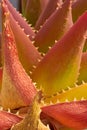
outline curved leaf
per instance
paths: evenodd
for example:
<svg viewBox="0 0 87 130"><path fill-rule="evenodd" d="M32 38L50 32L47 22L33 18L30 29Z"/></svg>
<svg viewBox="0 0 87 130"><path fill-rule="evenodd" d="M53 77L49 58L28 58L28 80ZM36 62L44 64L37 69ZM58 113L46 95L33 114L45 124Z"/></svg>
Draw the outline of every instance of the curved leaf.
<svg viewBox="0 0 87 130"><path fill-rule="evenodd" d="M9 1L10 0L3 0L6 4L7 5L10 12L14 18L18 23L21 27L22 28L23 28L25 33L27 34L25 35L30 35L30 39L33 39L31 38L35 36L35 35L34 31L32 29L21 15L22 14L18 14L20 13L16 11L16 10Z"/></svg>
<svg viewBox="0 0 87 130"><path fill-rule="evenodd" d="M87 101L73 101L75 102L66 103L62 103L49 106L43 107L42 110L43 114L45 114L47 119L47 117L48 117L50 121L50 117L51 118L57 121L58 122L59 122L65 126L70 128L77 129L83 129L87 128Z"/></svg>
<svg viewBox="0 0 87 130"><path fill-rule="evenodd" d="M19 60L17 50L15 41L14 36L10 27L9 21L7 17L8 15L9 14L4 14L6 15L6 19L4 25L3 41L4 43L4 59L3 76L2 84L1 95L1 103L3 107L7 109L8 108L12 108L10 109L17 108L23 106L29 105L32 101L35 95L36 95L36 91L35 87L30 78L27 74L22 66L22 65Z"/></svg>
<svg viewBox="0 0 87 130"><path fill-rule="evenodd" d="M29 70L30 72L33 67L34 64L35 66L39 63L38 62L41 58L41 56L37 49L32 43L29 39L28 35L27 37L26 35L19 25L17 23L9 11L4 4L3 2L3 8L2 8L4 13L9 13L8 20L9 18L9 23L10 25L15 38L16 43L18 51L19 57L20 60L27 73L29 74ZM20 37L21 35L21 39Z"/></svg>
<svg viewBox="0 0 87 130"><path fill-rule="evenodd" d="M68 86L73 86L77 79L79 71L81 59L83 47L85 42L87 29L87 13L86 11L80 18L72 27L55 45L51 48L38 65L34 72L32 76L33 80L37 82L37 85L39 88L40 86L43 91L45 95L51 95L59 91L59 92L63 89L67 89Z"/></svg>
<svg viewBox="0 0 87 130"><path fill-rule="evenodd" d="M87 10L87 0L75 0L77 1L73 2L72 9L72 13L74 23L79 17L80 16Z"/></svg>
<svg viewBox="0 0 87 130"><path fill-rule="evenodd" d="M55 11L49 18L42 27L36 35L34 41L35 39L35 46L38 46L40 51L43 52L48 52L46 51L50 48L48 47L51 46L54 44L55 40L59 40L65 33L66 32L67 32L72 25L72 24L71 7L70 9L71 5L71 0L66 0L62 6L62 8L61 6L58 10L56 9Z"/></svg>
<svg viewBox="0 0 87 130"><path fill-rule="evenodd" d="M87 52L84 52L82 56L82 58L80 68L78 80L78 84L81 84L83 82L81 81L87 82L87 72L86 74L87 70Z"/></svg>
<svg viewBox="0 0 87 130"><path fill-rule="evenodd" d="M71 101L78 100L86 100L87 98L87 83L83 83L85 84L77 85L76 86L72 88L68 88L68 90L62 90L62 92L61 93L57 93L57 94L45 99L45 102L54 102L52 103L61 102Z"/></svg>
<svg viewBox="0 0 87 130"><path fill-rule="evenodd" d="M22 117L16 115L11 113L9 113L5 111L0 110L0 129L3 130L8 130L9 129L14 125L18 123L22 120Z"/></svg>
<svg viewBox="0 0 87 130"><path fill-rule="evenodd" d="M38 18L40 14L41 10L41 4L40 0L27 0L25 10L24 17L26 17L26 18L29 22L30 23L31 23L33 27L35 25Z"/></svg>
<svg viewBox="0 0 87 130"><path fill-rule="evenodd" d="M49 0L46 6L40 15L40 16L37 21L35 27L35 29L39 30L40 29L40 25L41 27L46 20L47 18L48 20L48 18L56 9L59 3L59 7L62 3L62 0L56 0L52 1L54 0ZM45 1L46 1L47 0L45 0Z"/></svg>

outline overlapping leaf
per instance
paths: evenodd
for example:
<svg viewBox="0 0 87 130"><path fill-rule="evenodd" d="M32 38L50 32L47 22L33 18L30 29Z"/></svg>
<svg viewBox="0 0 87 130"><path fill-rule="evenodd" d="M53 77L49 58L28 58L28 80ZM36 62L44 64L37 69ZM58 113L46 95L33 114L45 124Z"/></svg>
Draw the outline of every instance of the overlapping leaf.
<svg viewBox="0 0 87 130"><path fill-rule="evenodd" d="M4 25L3 41L4 47L3 52L4 50L4 59L3 76L2 84L1 95L1 103L3 107L7 109L8 108L12 108L10 109L17 108L23 106L29 105L32 101L35 95L36 95L36 91L35 87L30 78L27 74L22 66L22 65L19 60L17 50L15 41L14 36L11 29L8 18L8 14L4 14L6 15L6 19Z"/></svg>
<svg viewBox="0 0 87 130"><path fill-rule="evenodd" d="M81 14L87 10L87 0L75 0L77 1L73 2L72 9L73 20L74 22L78 19L80 15L83 15Z"/></svg>
<svg viewBox="0 0 87 130"><path fill-rule="evenodd" d="M77 129L81 130L79 129L83 129L87 128L87 101L73 101L75 102L66 103L62 103L54 105L47 106L42 108L42 112L46 115L44 116L48 116L46 118L48 117L49 121L51 120L50 118L54 119L54 120L59 122L63 124L69 128Z"/></svg>
<svg viewBox="0 0 87 130"><path fill-rule="evenodd" d="M32 38L32 37L36 36L35 35L34 31L32 29L28 24L25 19L20 15L22 14L19 14L16 10L11 4L9 1L10 0L4 0L4 1L8 7L8 8L10 11L14 18L18 23L21 27L22 28L23 28L25 33L27 34L25 35L30 35L31 40Z"/></svg>
<svg viewBox="0 0 87 130"><path fill-rule="evenodd" d="M62 2L61 0L53 0L55 1L51 0L49 1L48 2L48 3L46 7L45 7L37 21L36 26L35 24L35 29L39 30L40 28L40 26L42 26L46 20L47 18L48 20L48 17L57 9L55 8L59 8L61 6ZM48 13L47 14L47 12L48 12Z"/></svg>
<svg viewBox="0 0 87 130"><path fill-rule="evenodd" d="M34 41L35 39L35 46L38 46L40 51L43 52L47 52L48 48L54 44L55 40L59 40L72 25L72 21L71 8L70 9L71 5L71 0L66 0L62 6L63 7L61 7L57 10L55 10L55 11L47 21L46 23L45 21L45 23L36 35Z"/></svg>
<svg viewBox="0 0 87 130"><path fill-rule="evenodd" d="M81 59L82 53L83 48L86 37L87 25L87 12L82 15L82 16L64 36L53 46L38 65L34 72L32 76L34 81L38 82L37 83L37 86L42 88L44 92L45 95L50 95L56 93L57 91L61 91L63 89L67 89L68 86L73 86L74 82L75 83L78 76Z"/></svg>
<svg viewBox="0 0 87 130"><path fill-rule="evenodd" d="M23 66L28 73L29 75L29 72L32 68L34 64L36 66L38 64L38 60L42 59L41 58L41 56L37 49L32 43L21 28L17 23L9 11L8 8L7 9L5 3L3 3L3 7L4 13L9 13L9 21L12 31L14 34L15 39L18 51L19 57L20 60L23 65ZM21 39L20 37L21 35Z"/></svg>
<svg viewBox="0 0 87 130"><path fill-rule="evenodd" d="M79 74L80 72L78 79L78 83L81 84L83 82L87 82L87 72L86 74L87 70L87 52L84 52L82 56L81 65L80 64L80 69Z"/></svg>
<svg viewBox="0 0 87 130"><path fill-rule="evenodd" d="M12 114L12 113L0 110L0 129L3 130L7 130L11 128L12 126L20 122L23 118L14 114Z"/></svg>

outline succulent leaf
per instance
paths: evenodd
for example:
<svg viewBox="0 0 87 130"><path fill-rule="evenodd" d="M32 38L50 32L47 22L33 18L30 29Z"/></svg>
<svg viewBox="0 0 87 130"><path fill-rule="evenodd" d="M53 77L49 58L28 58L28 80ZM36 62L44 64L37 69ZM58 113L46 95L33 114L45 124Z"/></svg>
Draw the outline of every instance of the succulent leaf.
<svg viewBox="0 0 87 130"><path fill-rule="evenodd" d="M83 82L81 81L87 82L87 72L86 74L87 70L87 52L84 52L82 56L82 58L80 68L78 80L78 84L81 84Z"/></svg>
<svg viewBox="0 0 87 130"><path fill-rule="evenodd" d="M21 0L22 13L24 16L26 6L27 0Z"/></svg>
<svg viewBox="0 0 87 130"><path fill-rule="evenodd" d="M25 11L24 15L29 22L30 24L31 22L32 26L34 26L40 14L41 10L41 4L40 0L27 0L26 4Z"/></svg>
<svg viewBox="0 0 87 130"><path fill-rule="evenodd" d="M87 0L76 0L74 3L73 1L72 10L73 22L75 22L79 17L81 15L87 10Z"/></svg>
<svg viewBox="0 0 87 130"><path fill-rule="evenodd" d="M63 35L63 33L64 35L66 31L67 32L72 25L72 21L71 8L71 0L66 0L62 6L63 7L59 7L61 8L55 10L55 11L44 24L37 34L36 35L34 41L35 39L35 46L38 46L40 51L43 52L47 52L48 48L54 44L55 40L59 40Z"/></svg>
<svg viewBox="0 0 87 130"><path fill-rule="evenodd" d="M79 129L83 129L87 128L87 101L75 101L73 102L67 103L63 103L47 106L42 108L42 112L48 117L49 117L49 121L50 119L51 118L63 124L65 124L63 125L69 128L77 129L81 130Z"/></svg>
<svg viewBox="0 0 87 130"><path fill-rule="evenodd" d="M80 66L81 59L82 53L83 48L86 37L87 27L87 12L80 17L80 18L66 34L51 48L38 65L34 72L32 76L33 80L37 82L37 86L42 88L45 95L51 95L59 91L59 92L63 89L67 89L68 86L73 86L77 79Z"/></svg>
<svg viewBox="0 0 87 130"><path fill-rule="evenodd" d="M48 1L47 5L44 9L40 15L39 20L38 18L37 22L35 26L35 29L39 30L40 28L40 26L42 26L46 20L47 18L48 20L48 18L56 9L58 5L58 9L59 7L62 3L62 0L53 0L55 1L51 0L49 1ZM47 12L48 12L48 13L47 14Z"/></svg>
<svg viewBox="0 0 87 130"><path fill-rule="evenodd" d="M87 83L83 83L85 84L77 85L76 86L72 88L67 88L69 89L65 91L61 90L63 91L60 93L58 93L55 95L45 99L45 102L49 102L47 103L52 102L54 103L59 102L63 102L70 101L68 102L76 100L78 101L83 100L87 100Z"/></svg>
<svg viewBox="0 0 87 130"><path fill-rule="evenodd" d="M2 78L3 74L3 70L1 66L0 68L0 89L1 91L2 84L2 80L3 76Z"/></svg>
<svg viewBox="0 0 87 130"><path fill-rule="evenodd" d="M2 29L0 33L0 130L7 130L5 129L14 130L83 130L87 129L87 78L86 74L87 66L87 28L87 10L85 13L87 2L86 0L22 0L17 3L21 3L23 16L13 7L9 0L0 0L0 13L2 24ZM31 22L33 27L31 25L27 25ZM82 13L82 15L78 20L78 18ZM27 24L26 18L29 20ZM2 17L1 14L1 8L2 10ZM72 14L73 16L73 22L72 19ZM22 17L25 16L27 18Z"/></svg>
<svg viewBox="0 0 87 130"><path fill-rule="evenodd" d="M10 24L10 25L15 38L16 43L18 51L19 57L20 60L27 73L29 74L29 70L30 72L33 67L34 64L36 66L38 64L38 60L42 59L41 58L41 56L37 49L32 43L32 40L31 42L28 36L26 36L26 35L19 25L17 23L11 14L8 10L9 9L5 7L5 5L3 6L4 14L7 13L9 13L9 18L8 16ZM21 35L21 39L20 37Z"/></svg>
<svg viewBox="0 0 87 130"><path fill-rule="evenodd" d="M48 0L40 0L41 4L41 7L43 11L44 9L47 5L47 3L50 1Z"/></svg>
<svg viewBox="0 0 87 130"><path fill-rule="evenodd" d="M0 129L3 130L8 130L9 129L14 125L18 123L22 120L22 117L16 115L9 112L4 111L0 110Z"/></svg>
<svg viewBox="0 0 87 130"><path fill-rule="evenodd" d="M2 34L0 32L0 66L2 66L2 48L1 50L2 47L2 43L1 45L2 41Z"/></svg>
<svg viewBox="0 0 87 130"><path fill-rule="evenodd" d="M18 23L21 27L22 28L23 28L25 33L27 34L25 35L30 35L30 39L33 39L31 38L35 36L35 35L34 31L32 29L28 24L24 18L22 17L20 13L16 11L16 10L9 1L10 0L3 0L6 4L7 5L9 10L13 16L14 18Z"/></svg>
<svg viewBox="0 0 87 130"><path fill-rule="evenodd" d="M32 101L35 95L36 95L36 91L35 87L30 78L27 74L22 66L22 65L19 60L17 50L15 41L14 36L10 27L9 21L7 15L6 18L4 25L4 31L3 35L4 47L4 59L3 76L2 84L1 95L1 103L3 107L7 109L8 108L12 108L10 109L17 108L23 106L29 105Z"/></svg>

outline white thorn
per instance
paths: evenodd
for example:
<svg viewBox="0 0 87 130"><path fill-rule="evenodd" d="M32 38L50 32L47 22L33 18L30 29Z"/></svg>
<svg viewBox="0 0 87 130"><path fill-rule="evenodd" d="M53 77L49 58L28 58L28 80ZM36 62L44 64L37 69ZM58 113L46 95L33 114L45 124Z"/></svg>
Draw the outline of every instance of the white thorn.
<svg viewBox="0 0 87 130"><path fill-rule="evenodd" d="M33 68L36 69L36 67L37 66L33 65Z"/></svg>
<svg viewBox="0 0 87 130"><path fill-rule="evenodd" d="M40 47L36 47L36 50L40 49L38 48Z"/></svg>
<svg viewBox="0 0 87 130"><path fill-rule="evenodd" d="M55 43L57 43L57 40L55 40Z"/></svg>
<svg viewBox="0 0 87 130"><path fill-rule="evenodd" d="M8 111L10 114L11 110L8 108L7 112Z"/></svg>
<svg viewBox="0 0 87 130"><path fill-rule="evenodd" d="M85 100L84 96L83 98L82 96L81 101Z"/></svg>
<svg viewBox="0 0 87 130"><path fill-rule="evenodd" d="M48 49L51 49L51 46L49 46Z"/></svg>
<svg viewBox="0 0 87 130"><path fill-rule="evenodd" d="M24 31L24 28L22 28L22 31Z"/></svg>
<svg viewBox="0 0 87 130"><path fill-rule="evenodd" d="M36 41L32 41L32 44L36 43L34 42Z"/></svg>
<svg viewBox="0 0 87 130"><path fill-rule="evenodd" d="M4 107L0 106L0 110L3 110L3 108Z"/></svg>
<svg viewBox="0 0 87 130"><path fill-rule="evenodd" d="M67 99L65 99L65 102L69 102L69 100Z"/></svg>
<svg viewBox="0 0 87 130"><path fill-rule="evenodd" d="M36 85L36 82L33 82L34 85Z"/></svg>
<svg viewBox="0 0 87 130"><path fill-rule="evenodd" d="M30 74L32 74L32 71L29 71Z"/></svg>
<svg viewBox="0 0 87 130"><path fill-rule="evenodd" d="M42 59L38 59L38 62L42 61L40 60Z"/></svg>
<svg viewBox="0 0 87 130"><path fill-rule="evenodd" d="M45 53L42 53L43 56L45 56Z"/></svg>
<svg viewBox="0 0 87 130"><path fill-rule="evenodd" d="M77 101L76 97L75 99L74 97L74 101Z"/></svg>
<svg viewBox="0 0 87 130"><path fill-rule="evenodd" d="M30 35L27 35L28 38Z"/></svg>
<svg viewBox="0 0 87 130"><path fill-rule="evenodd" d="M78 86L75 82L75 87L79 87Z"/></svg>
<svg viewBox="0 0 87 130"><path fill-rule="evenodd" d="M59 99L57 99L57 103L60 103Z"/></svg>
<svg viewBox="0 0 87 130"><path fill-rule="evenodd" d="M52 101L50 101L50 105L53 105Z"/></svg>
<svg viewBox="0 0 87 130"><path fill-rule="evenodd" d="M16 115L19 115L19 111L18 112L17 110Z"/></svg>
<svg viewBox="0 0 87 130"><path fill-rule="evenodd" d="M83 82L82 80L82 84L85 84L84 80Z"/></svg>
<svg viewBox="0 0 87 130"><path fill-rule="evenodd" d="M69 88L68 86L68 90L71 90L70 86Z"/></svg>
<svg viewBox="0 0 87 130"><path fill-rule="evenodd" d="M62 91L64 94L66 92L63 88Z"/></svg>

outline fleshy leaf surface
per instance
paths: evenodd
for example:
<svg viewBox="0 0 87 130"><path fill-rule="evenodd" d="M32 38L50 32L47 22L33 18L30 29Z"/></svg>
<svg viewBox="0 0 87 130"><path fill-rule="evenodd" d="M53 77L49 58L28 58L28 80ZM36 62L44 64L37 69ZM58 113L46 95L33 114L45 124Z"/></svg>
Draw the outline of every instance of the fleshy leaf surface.
<svg viewBox="0 0 87 130"><path fill-rule="evenodd" d="M8 16L10 24L10 25L15 38L16 43L18 51L19 57L20 60L27 73L29 74L29 70L30 72L33 67L34 64L36 66L38 64L38 60L42 59L41 58L41 56L37 49L32 43L21 28L17 23L9 11L4 4L3 2L3 10L4 14L7 13L9 13L9 18ZM21 35L21 39L20 37Z"/></svg>
<svg viewBox="0 0 87 130"><path fill-rule="evenodd" d="M47 19L48 19L51 14L56 10L57 6L60 6L62 4L62 0L56 0L52 1L54 0L49 0L46 7L44 9L40 15L40 16L37 21L35 27L35 29L39 30L40 28L40 26L42 26L46 20Z"/></svg>
<svg viewBox="0 0 87 130"><path fill-rule="evenodd" d="M50 119L51 118L59 122L65 126L69 128L77 129L81 130L79 129L83 129L87 128L87 101L73 101L75 102L63 103L58 104L47 106L42 108L42 112L45 114L46 114L47 117L45 118L49 117L49 121Z"/></svg>
<svg viewBox="0 0 87 130"><path fill-rule="evenodd" d="M76 0L74 3L73 1L72 10L73 22L75 22L79 17L80 16L87 10L87 0Z"/></svg>
<svg viewBox="0 0 87 130"><path fill-rule="evenodd" d="M0 129L3 130L8 130L9 129L14 125L20 122L23 118L14 114L4 111L0 110Z"/></svg>
<svg viewBox="0 0 87 130"><path fill-rule="evenodd" d="M1 91L2 84L2 80L3 76L2 78L3 74L3 69L4 68L0 67L0 89Z"/></svg>
<svg viewBox="0 0 87 130"><path fill-rule="evenodd" d="M44 9L47 5L47 3L50 1L48 0L40 0L41 4L41 7L43 11Z"/></svg>
<svg viewBox="0 0 87 130"><path fill-rule="evenodd" d="M1 62L2 56L2 51L1 50L2 46L1 41L2 43L2 33L0 33L0 66L2 66L2 60Z"/></svg>
<svg viewBox="0 0 87 130"><path fill-rule="evenodd" d="M27 34L25 35L29 35L30 39L33 39L31 38L35 36L35 35L34 31L32 29L26 21L25 18L22 17L20 13L19 15L19 11L18 13L16 10L9 1L10 0L3 0L6 4L7 5L9 10L13 16L15 20L16 20L21 27L22 28L23 28L25 33Z"/></svg>
<svg viewBox="0 0 87 130"><path fill-rule="evenodd" d="M27 0L21 0L21 3L22 13L24 16L26 6Z"/></svg>
<svg viewBox="0 0 87 130"><path fill-rule="evenodd" d="M4 40L4 59L3 76L2 84L1 95L1 103L3 107L7 109L7 108L11 108L12 109L17 108L23 106L29 105L32 101L34 97L36 94L36 90L34 84L33 85L32 81L25 71L22 65L19 60L17 50L14 36L10 27L9 21L7 16L9 15L7 13L6 15L6 19L4 25L3 42Z"/></svg>
<svg viewBox="0 0 87 130"><path fill-rule="evenodd" d="M82 52L86 37L85 37L87 34L86 35L87 29L87 13L86 11L80 18L60 40L51 48L38 65L34 72L32 76L33 80L37 82L37 86L42 88L45 95L51 95L59 91L59 92L63 89L67 89L68 86L73 86L77 79L80 66L81 60Z"/></svg>
<svg viewBox="0 0 87 130"><path fill-rule="evenodd" d="M83 82L81 81L87 82L87 72L86 74L87 70L87 52L84 52L82 56L82 58L80 68L78 80L78 83L81 84Z"/></svg>
<svg viewBox="0 0 87 130"><path fill-rule="evenodd" d="M27 0L26 5L24 16L25 18L26 16L26 19L30 22L28 23L32 24L33 27L35 25L38 18L40 14L41 10L41 4L40 0Z"/></svg>
<svg viewBox="0 0 87 130"><path fill-rule="evenodd" d="M48 47L51 46L54 44L55 40L59 40L63 35L63 33L64 35L66 31L67 32L72 25L72 21L71 8L71 0L66 0L62 6L62 8L61 6L58 10L56 9L55 11L44 24L37 34L36 35L34 41L35 39L35 46L38 46L40 51L43 52L48 52L46 51L50 48Z"/></svg>
<svg viewBox="0 0 87 130"><path fill-rule="evenodd" d="M77 100L86 100L87 98L87 83L83 83L85 84L77 85L76 86L72 88L68 88L68 90L64 91L63 91L60 93L58 93L55 95L45 99L45 102L49 102L50 103L51 102L56 103L57 101L60 102L72 101Z"/></svg>

